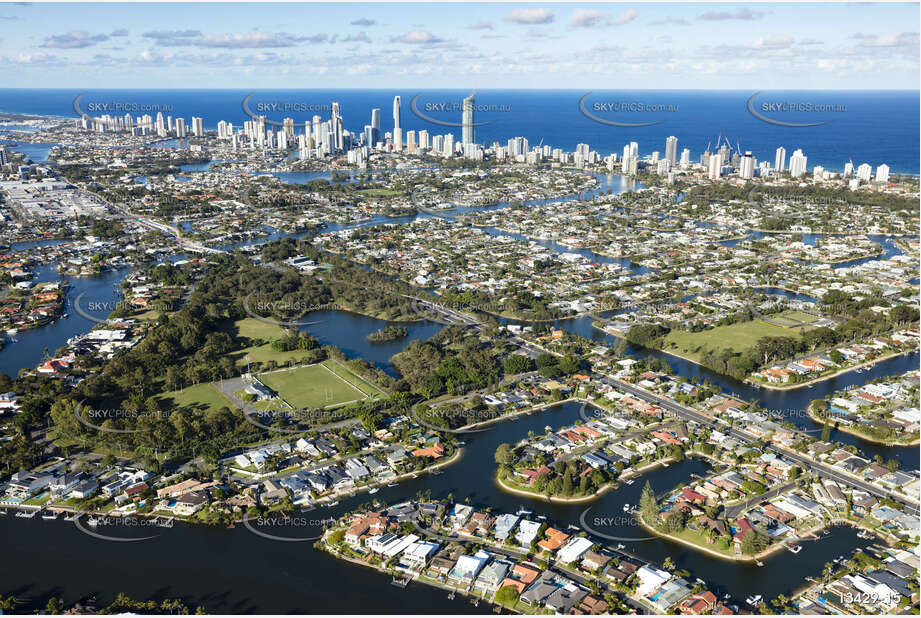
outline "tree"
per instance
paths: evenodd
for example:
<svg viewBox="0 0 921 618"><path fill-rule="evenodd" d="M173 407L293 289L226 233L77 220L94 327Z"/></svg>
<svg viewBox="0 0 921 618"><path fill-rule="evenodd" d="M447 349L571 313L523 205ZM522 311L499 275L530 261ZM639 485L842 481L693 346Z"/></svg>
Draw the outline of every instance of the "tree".
<svg viewBox="0 0 921 618"><path fill-rule="evenodd" d="M640 501L640 512L643 519L649 525L654 526L658 521L658 508L655 495L648 480L642 491Z"/></svg>
<svg viewBox="0 0 921 618"><path fill-rule="evenodd" d="M51 597L48 601L45 609L48 614L56 615L61 613L64 609L63 602L59 598L55 597Z"/></svg>
<svg viewBox="0 0 921 618"><path fill-rule="evenodd" d="M502 443L496 449L494 458L496 463L502 466L510 466L514 463L515 459L514 452L510 444Z"/></svg>
<svg viewBox="0 0 921 618"><path fill-rule="evenodd" d="M516 588L512 586L502 586L496 593L495 598L496 602L509 607L513 606L517 601L519 597L519 594Z"/></svg>

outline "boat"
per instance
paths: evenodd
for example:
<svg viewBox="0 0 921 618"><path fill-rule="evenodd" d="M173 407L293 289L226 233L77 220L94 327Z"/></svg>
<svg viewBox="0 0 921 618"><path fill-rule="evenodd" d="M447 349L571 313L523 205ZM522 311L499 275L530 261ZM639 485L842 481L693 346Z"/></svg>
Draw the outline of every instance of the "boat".
<svg viewBox="0 0 921 618"><path fill-rule="evenodd" d="M338 501L332 501L327 504L327 507L330 508L334 507L334 506L338 505Z"/></svg>
<svg viewBox="0 0 921 618"><path fill-rule="evenodd" d="M629 512L630 508L631 508L630 505L631 504L625 503L623 507L623 512Z"/></svg>
<svg viewBox="0 0 921 618"><path fill-rule="evenodd" d="M13 328L15 329L8 329L6 330L6 334L10 336L14 336L18 333L18 329Z"/></svg>
<svg viewBox="0 0 921 618"><path fill-rule="evenodd" d="M746 598L746 603L754 607L758 605L762 599L762 595L752 595Z"/></svg>
<svg viewBox="0 0 921 618"><path fill-rule="evenodd" d="M794 554L798 554L802 549L803 548L799 545L793 545L788 547L788 551L789 551Z"/></svg>
<svg viewBox="0 0 921 618"><path fill-rule="evenodd" d="M628 485L632 485L634 483L634 479L628 479L624 482Z"/></svg>
<svg viewBox="0 0 921 618"><path fill-rule="evenodd" d="M87 520L87 524L92 527L96 527L100 521L93 517L91 517Z"/></svg>
<svg viewBox="0 0 921 618"><path fill-rule="evenodd" d="M378 492L379 491L379 487L375 487L368 491L369 494L374 494Z"/></svg>
<svg viewBox="0 0 921 618"><path fill-rule="evenodd" d="M517 511L516 515L521 516L530 516L532 513L532 511L527 510L523 508L521 508Z"/></svg>
<svg viewBox="0 0 921 618"><path fill-rule="evenodd" d="M38 511L31 511L33 512L25 511L21 511L16 513L16 517L23 518L27 518L31 519L32 518L36 515Z"/></svg>
<svg viewBox="0 0 921 618"><path fill-rule="evenodd" d="M664 468L668 468L669 467L669 463L665 462L663 462L662 465Z"/></svg>
<svg viewBox="0 0 921 618"><path fill-rule="evenodd" d="M42 519L45 520L56 520L59 514L55 513L45 513L43 514L42 515Z"/></svg>
<svg viewBox="0 0 921 618"><path fill-rule="evenodd" d="M616 547L616 549L621 550L625 549L625 545L621 544L618 544Z"/></svg>
<svg viewBox="0 0 921 618"><path fill-rule="evenodd" d="M387 483L387 487L397 487L398 485L398 483L394 482L392 482L388 484Z"/></svg>

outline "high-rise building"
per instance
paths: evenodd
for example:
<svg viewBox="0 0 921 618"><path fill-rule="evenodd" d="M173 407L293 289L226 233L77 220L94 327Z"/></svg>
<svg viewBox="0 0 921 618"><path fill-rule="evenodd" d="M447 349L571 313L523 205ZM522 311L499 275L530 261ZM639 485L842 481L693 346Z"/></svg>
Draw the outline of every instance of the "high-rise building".
<svg viewBox="0 0 921 618"><path fill-rule="evenodd" d="M849 177L853 176L854 172L854 167L852 161L849 161L845 163L843 175L845 177Z"/></svg>
<svg viewBox="0 0 921 618"><path fill-rule="evenodd" d="M409 130L406 135L407 148L411 150L415 148L416 144L416 132L413 130Z"/></svg>
<svg viewBox="0 0 921 618"><path fill-rule="evenodd" d="M418 135L419 141L419 147L423 149L429 149L430 146L429 135L428 131L423 129L419 131Z"/></svg>
<svg viewBox="0 0 921 618"><path fill-rule="evenodd" d="M630 146L630 154L633 159L636 159L638 156L638 143L636 142L631 142L629 146Z"/></svg>
<svg viewBox="0 0 921 618"><path fill-rule="evenodd" d="M712 180L717 180L720 178L722 165L722 159L720 155L716 154L709 157L708 166L708 178Z"/></svg>
<svg viewBox="0 0 921 618"><path fill-rule="evenodd" d="M475 144L474 121L475 92L463 99L462 116L462 144Z"/></svg>
<svg viewBox="0 0 921 618"><path fill-rule="evenodd" d="M680 166L684 168L690 165L690 150L686 148L682 150L680 161Z"/></svg>
<svg viewBox="0 0 921 618"><path fill-rule="evenodd" d="M806 172L807 158L803 153L801 149L796 149L790 158L789 169L791 177L796 178L803 176Z"/></svg>
<svg viewBox="0 0 921 618"><path fill-rule="evenodd" d="M192 116L192 134L199 137L204 135L203 118Z"/></svg>
<svg viewBox="0 0 921 618"><path fill-rule="evenodd" d="M857 169L856 176L857 179L869 182L871 177L872 169L870 165L866 163L860 165Z"/></svg>
<svg viewBox="0 0 921 618"><path fill-rule="evenodd" d="M294 129L294 122L293 118L288 117L283 119L283 129L288 139L294 138L295 127Z"/></svg>
<svg viewBox="0 0 921 618"><path fill-rule="evenodd" d="M372 141L370 145L373 148L380 139L381 117L381 112L380 108L373 108L371 114Z"/></svg>
<svg viewBox="0 0 921 618"><path fill-rule="evenodd" d="M674 167L677 157L677 149L678 141L677 137L673 136L669 136L666 140L665 159L668 160L671 166Z"/></svg>
<svg viewBox="0 0 921 618"><path fill-rule="evenodd" d="M784 170L786 162L786 151L784 147L780 147L776 149L775 158L775 162L774 169L778 174Z"/></svg>
<svg viewBox="0 0 921 618"><path fill-rule="evenodd" d="M754 177L755 159L752 155L751 151L746 151L744 156L740 160L739 174L742 179L750 179Z"/></svg>
<svg viewBox="0 0 921 618"><path fill-rule="evenodd" d="M401 97L398 95L394 97L393 104L393 126L395 130L401 128Z"/></svg>
<svg viewBox="0 0 921 618"><path fill-rule="evenodd" d="M186 127L185 122L183 118L177 118L175 121L175 133L176 137L181 138L186 137Z"/></svg>
<svg viewBox="0 0 921 618"><path fill-rule="evenodd" d="M632 157L631 150L631 145L628 144L624 146L622 159L621 168L622 173L628 173L630 169L630 162Z"/></svg>
<svg viewBox="0 0 921 618"><path fill-rule="evenodd" d="M890 174L889 166L883 164L877 167L875 179L876 182L887 183L889 180L889 172Z"/></svg>

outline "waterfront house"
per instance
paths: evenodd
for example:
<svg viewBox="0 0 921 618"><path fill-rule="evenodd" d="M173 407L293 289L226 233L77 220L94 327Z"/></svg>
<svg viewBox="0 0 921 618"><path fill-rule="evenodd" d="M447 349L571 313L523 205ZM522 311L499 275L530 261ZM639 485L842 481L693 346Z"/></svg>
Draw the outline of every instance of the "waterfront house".
<svg viewBox="0 0 921 618"><path fill-rule="evenodd" d="M500 587L513 563L504 560L495 559L484 567L475 581L473 586L474 590L481 590L488 593L495 592Z"/></svg>
<svg viewBox="0 0 921 618"><path fill-rule="evenodd" d="M557 560L564 564L574 563L578 560L592 547L593 543L584 537L574 537L564 546L557 552Z"/></svg>
<svg viewBox="0 0 921 618"><path fill-rule="evenodd" d="M458 558L454 567L448 575L448 579L456 582L461 585L469 585L476 577L488 561L491 556L486 552L479 550L473 555L463 555Z"/></svg>
<svg viewBox="0 0 921 618"><path fill-rule="evenodd" d="M538 546L543 550L552 553L557 551L570 537L570 535L561 531L551 527L546 530L545 533L546 538L538 542Z"/></svg>

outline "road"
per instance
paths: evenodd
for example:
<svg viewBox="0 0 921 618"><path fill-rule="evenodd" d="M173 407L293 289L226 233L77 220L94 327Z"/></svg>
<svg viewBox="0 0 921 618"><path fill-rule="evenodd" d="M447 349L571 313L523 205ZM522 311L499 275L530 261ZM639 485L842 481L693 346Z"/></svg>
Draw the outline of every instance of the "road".
<svg viewBox="0 0 921 618"><path fill-rule="evenodd" d="M800 453L769 443L767 449L799 464L802 468L822 477L831 479L865 491L877 497L888 498L903 505L907 512L916 516L920 513L918 504L913 503L904 496L874 485L828 465L816 461ZM606 375L601 378L603 382L646 401L657 405L681 418L721 430L742 443L751 443L757 440L754 436L740 430L719 419L715 419L677 403L670 399L657 395L611 376Z"/></svg>

